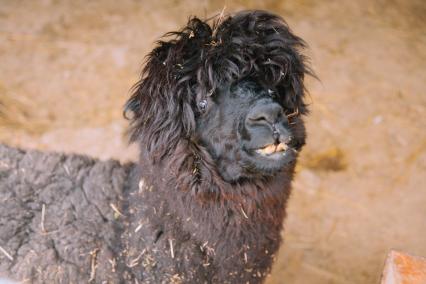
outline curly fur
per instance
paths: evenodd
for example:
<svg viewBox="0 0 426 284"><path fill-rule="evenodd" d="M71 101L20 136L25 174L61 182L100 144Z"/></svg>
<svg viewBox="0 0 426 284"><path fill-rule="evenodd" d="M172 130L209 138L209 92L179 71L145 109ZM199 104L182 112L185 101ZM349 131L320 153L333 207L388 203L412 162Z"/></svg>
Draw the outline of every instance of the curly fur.
<svg viewBox="0 0 426 284"><path fill-rule="evenodd" d="M121 166L112 162L104 163L81 157L52 156L40 154L32 178L15 186L18 176L11 174L22 166L16 163L12 171L0 172L1 194L14 201L8 210L0 209L0 224L14 224L12 230L0 230L0 245L6 243L16 259L10 264L0 257L0 273L16 278L42 282L95 281L159 283L261 283L269 271L281 239L280 235L297 154L305 142L305 132L301 115L308 114L304 99L304 75L312 73L306 64L306 59L299 51L305 47L304 42L292 33L285 22L278 16L262 11L244 11L210 24L193 17L181 31L168 33L148 56L141 78L125 107L125 114L130 118L130 140L140 143L140 165ZM285 114L273 128L280 140L287 139L289 147L288 157L277 162L258 162L249 146L271 143L259 133L265 133L266 128L247 127L247 117L261 102L268 106L277 106ZM51 212L67 212L73 216L70 222L58 220L52 230L60 234L42 235L35 227L41 217L41 203ZM42 161L56 160L49 178L42 173ZM89 216L80 214L78 200L86 205ZM96 177L88 174L100 167L99 175L101 182L93 183ZM29 199L30 191L38 188L42 187ZM98 263L93 275L93 259ZM66 164L67 159L75 160L75 164Z"/></svg>

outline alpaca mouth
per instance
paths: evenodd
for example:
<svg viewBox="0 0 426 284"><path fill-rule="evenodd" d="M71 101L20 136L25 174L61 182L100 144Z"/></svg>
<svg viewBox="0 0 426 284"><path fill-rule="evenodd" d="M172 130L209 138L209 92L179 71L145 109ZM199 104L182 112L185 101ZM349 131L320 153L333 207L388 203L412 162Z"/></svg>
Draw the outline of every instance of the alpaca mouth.
<svg viewBox="0 0 426 284"><path fill-rule="evenodd" d="M261 148L256 149L255 152L263 156L271 156L275 154L284 153L288 148L288 146L282 142L278 144L269 144Z"/></svg>

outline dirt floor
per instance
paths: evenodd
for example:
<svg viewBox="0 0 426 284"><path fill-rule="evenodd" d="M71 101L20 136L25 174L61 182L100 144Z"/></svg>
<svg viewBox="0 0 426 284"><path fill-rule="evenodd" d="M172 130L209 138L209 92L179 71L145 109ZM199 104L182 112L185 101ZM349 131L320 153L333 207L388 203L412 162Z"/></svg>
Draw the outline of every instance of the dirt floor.
<svg viewBox="0 0 426 284"><path fill-rule="evenodd" d="M126 125L120 109L129 94L129 89L136 81L145 55L159 36L184 24L189 15L210 16L220 12L225 4L227 12L250 8L269 9L284 16L294 31L308 42L312 65L321 81L309 79L311 114L307 121L309 139L301 158L283 234L285 240L268 283L378 283L386 255L391 248L426 257L426 2L397 0L323 1L306 0L255 1L119 1L12 1L0 0L0 141L22 147L90 154L104 159L112 157L124 160L135 160L137 156L134 147L128 147L122 134Z"/></svg>

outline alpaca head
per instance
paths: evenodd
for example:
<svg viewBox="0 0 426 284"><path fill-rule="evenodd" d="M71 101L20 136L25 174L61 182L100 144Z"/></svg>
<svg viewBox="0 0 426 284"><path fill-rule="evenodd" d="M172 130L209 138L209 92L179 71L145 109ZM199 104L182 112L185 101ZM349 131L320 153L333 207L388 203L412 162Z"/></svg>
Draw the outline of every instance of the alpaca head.
<svg viewBox="0 0 426 284"><path fill-rule="evenodd" d="M186 27L180 31L165 34L172 39L159 41L157 46L148 56L142 76L126 106L125 112L132 112L130 132L132 139L140 141L142 149L153 163L161 163L169 159L185 164L208 160L215 165L215 169L224 181L231 182L274 175L293 162L297 152L305 143L305 132L301 116L307 113L304 97L304 76L311 73L305 62L305 58L299 51L305 47L304 42L292 33L281 17L263 11L244 11L216 21L212 26L197 18L190 19ZM189 154L180 159L176 159L178 149Z"/></svg>

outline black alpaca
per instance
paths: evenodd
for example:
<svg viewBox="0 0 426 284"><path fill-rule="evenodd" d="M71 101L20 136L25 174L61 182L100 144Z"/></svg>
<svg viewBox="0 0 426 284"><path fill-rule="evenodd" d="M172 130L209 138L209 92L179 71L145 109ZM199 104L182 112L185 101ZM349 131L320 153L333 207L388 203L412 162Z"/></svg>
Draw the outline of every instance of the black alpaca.
<svg viewBox="0 0 426 284"><path fill-rule="evenodd" d="M0 274L20 280L64 282L161 283L261 283L269 272L280 243L280 235L297 154L306 141L302 115L307 113L304 97L304 76L311 73L301 52L305 43L292 33L281 17L262 11L244 11L216 21L212 26L197 18L192 18L183 30L168 34L149 55L141 78L124 110L131 123L129 131L132 140L139 143L141 152L139 164L120 165L115 162L101 162L83 157L20 151L0 146L0 154L5 157L4 167L0 166L0 197L9 205L0 210L0 245L8 255L0 257ZM26 176L17 174L25 164L31 172ZM42 172L50 164L50 174Z"/></svg>

